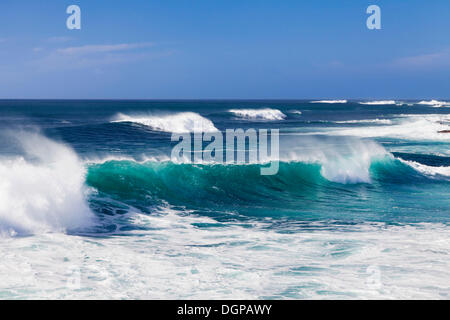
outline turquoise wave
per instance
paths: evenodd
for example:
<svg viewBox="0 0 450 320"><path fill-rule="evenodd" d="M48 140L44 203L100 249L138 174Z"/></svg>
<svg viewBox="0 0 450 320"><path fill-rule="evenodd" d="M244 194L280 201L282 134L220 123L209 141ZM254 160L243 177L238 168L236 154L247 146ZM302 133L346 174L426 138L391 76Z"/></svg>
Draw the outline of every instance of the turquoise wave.
<svg viewBox="0 0 450 320"><path fill-rule="evenodd" d="M321 173L322 167L319 163L281 162L278 174L271 176L261 176L259 164L238 165L204 164L176 164L172 162L152 162L140 163L132 161L110 161L89 166L86 181L89 186L95 188L101 196L116 200L149 213L157 206L169 205L203 214L210 214L217 218L223 217L250 216L272 217L277 216L295 217L303 219L359 219L370 220L389 219L424 216L431 207L421 208L419 203L414 210L409 211L398 205L394 208L389 205L389 197L399 203L411 201L411 189L420 185L434 188L441 187L443 192L448 192L448 181L426 176L399 160L387 156L373 161L369 170L371 179L369 183L340 183L327 180ZM424 195L415 193L418 201ZM434 192L440 197L442 192ZM435 212L434 218L441 216Z"/></svg>

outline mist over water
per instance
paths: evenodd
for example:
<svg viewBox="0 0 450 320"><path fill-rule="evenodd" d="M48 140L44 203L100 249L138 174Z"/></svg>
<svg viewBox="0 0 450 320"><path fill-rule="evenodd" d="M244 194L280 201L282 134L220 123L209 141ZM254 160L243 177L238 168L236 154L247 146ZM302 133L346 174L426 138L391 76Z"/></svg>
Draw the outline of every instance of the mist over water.
<svg viewBox="0 0 450 320"><path fill-rule="evenodd" d="M86 199L84 179L85 175L85 169L75 153L69 148L60 143L55 142L36 133L19 131L13 132L9 131L1 135L8 135L11 140L15 140L22 151L22 155L0 159L0 174L2 178L0 184L0 233L12 235L39 233L53 231L66 231L70 229L84 228L93 224L94 215L90 210Z"/></svg>

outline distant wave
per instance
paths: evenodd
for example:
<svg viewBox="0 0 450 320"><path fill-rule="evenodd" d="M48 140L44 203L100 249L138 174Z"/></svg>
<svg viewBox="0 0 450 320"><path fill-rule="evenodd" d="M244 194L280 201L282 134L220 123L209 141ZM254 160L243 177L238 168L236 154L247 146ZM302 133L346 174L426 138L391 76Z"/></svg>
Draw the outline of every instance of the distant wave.
<svg viewBox="0 0 450 320"><path fill-rule="evenodd" d="M450 106L450 102L441 101L435 100L432 100L428 101L421 101L416 104L423 105L428 105L434 107L443 107Z"/></svg>
<svg viewBox="0 0 450 320"><path fill-rule="evenodd" d="M279 110L275 109L265 108L263 109L230 109L229 112L240 118L250 120L260 120L271 121L284 120L287 116Z"/></svg>
<svg viewBox="0 0 450 320"><path fill-rule="evenodd" d="M359 102L359 104L366 105L395 105L396 103L396 101L392 100L381 100L379 101L375 101Z"/></svg>
<svg viewBox="0 0 450 320"><path fill-rule="evenodd" d="M149 127L154 130L158 131L179 133L194 132L215 132L219 130L214 125L212 121L194 112L181 112L181 113L158 115L127 115L120 113L114 118L113 122L128 122L141 124Z"/></svg>
<svg viewBox="0 0 450 320"><path fill-rule="evenodd" d="M351 128L342 128L330 129L324 132L315 132L310 134L318 134L344 136L352 136L365 138L386 137L421 141L425 140L446 141L450 141L450 134L444 133L439 133L439 131L449 130L448 119L447 117L434 114L427 115L404 115L391 125L375 126L367 126Z"/></svg>
<svg viewBox="0 0 450 320"><path fill-rule="evenodd" d="M369 123L384 124L388 125L392 124L392 121L388 119L365 119L361 120L350 120L340 121L336 121L333 123L344 124L350 124L365 123Z"/></svg>
<svg viewBox="0 0 450 320"><path fill-rule="evenodd" d="M347 103L347 100L320 100L316 101L312 101L309 103L322 103L331 104L340 103L344 104L342 103Z"/></svg>
<svg viewBox="0 0 450 320"><path fill-rule="evenodd" d="M302 115L302 112L298 110L290 110L289 113L293 114Z"/></svg>
<svg viewBox="0 0 450 320"><path fill-rule="evenodd" d="M84 196L84 179L85 169L73 151L64 145L55 142L35 133L14 132L11 138L16 140L23 150L25 156L6 159L0 159L0 231L1 235L31 234L45 232L63 232L69 229L85 228L91 226L94 221L94 216L88 206Z"/></svg>

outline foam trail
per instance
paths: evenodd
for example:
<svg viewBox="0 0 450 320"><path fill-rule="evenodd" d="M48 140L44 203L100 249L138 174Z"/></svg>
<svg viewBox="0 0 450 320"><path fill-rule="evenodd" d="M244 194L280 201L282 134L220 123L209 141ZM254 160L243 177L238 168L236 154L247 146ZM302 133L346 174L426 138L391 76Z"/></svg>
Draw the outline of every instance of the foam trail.
<svg viewBox="0 0 450 320"><path fill-rule="evenodd" d="M36 133L21 133L15 133L13 139L17 141L24 152L24 156L8 159L0 159L0 233L4 235L29 234L47 232L63 232L69 229L87 228L93 224L94 218L84 198L84 170L75 153L68 147L50 140Z"/></svg>
<svg viewBox="0 0 450 320"><path fill-rule="evenodd" d="M112 122L129 122L141 124L149 127L157 131L180 133L195 132L217 132L218 130L214 125L212 121L194 112L181 112L181 113L158 115L140 115L132 116L119 113Z"/></svg>
<svg viewBox="0 0 450 320"><path fill-rule="evenodd" d="M312 101L309 103L321 103L332 104L343 103L341 104L347 103L347 100L319 100L317 101Z"/></svg>
<svg viewBox="0 0 450 320"><path fill-rule="evenodd" d="M285 113L284 115L280 110L274 109L267 108L263 109L230 109L229 112L240 118L246 119L249 120L264 120L269 121L284 120L286 117Z"/></svg>
<svg viewBox="0 0 450 320"><path fill-rule="evenodd" d="M248 227L236 225L214 228L198 228L195 224L218 223L212 219L168 212L164 215L137 215L133 223L143 229L152 225L152 231L133 231L137 236L107 237L93 241L61 234L36 236L13 241L5 241L0 248L1 264L0 280L3 285L3 297L15 299L152 299L263 299L267 297L284 299L448 299L448 284L450 265L448 257L449 228L442 224L399 225L369 224L349 225L332 228L318 228L309 232L280 232L264 225ZM380 289L370 287L368 266L379 266L382 282ZM79 271L81 289L75 290L67 282ZM62 257L67 257L68 263L61 263ZM80 266L75 271L69 266ZM300 288L294 287L293 283L299 283ZM28 248L38 247L39 251Z"/></svg>

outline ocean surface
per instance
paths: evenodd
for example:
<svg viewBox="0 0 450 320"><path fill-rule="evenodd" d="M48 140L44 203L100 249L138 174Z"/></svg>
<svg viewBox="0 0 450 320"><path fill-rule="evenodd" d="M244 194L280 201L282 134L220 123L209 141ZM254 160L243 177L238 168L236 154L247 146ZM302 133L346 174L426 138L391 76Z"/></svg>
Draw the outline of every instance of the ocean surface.
<svg viewBox="0 0 450 320"><path fill-rule="evenodd" d="M0 100L0 299L216 299L374 299L379 298L450 299L450 131L450 101L355 101L335 100L309 101L114 101ZM199 122L209 131L232 129L280 129L280 163L277 175L265 176L259 173L263 163L230 164L214 163L191 163L171 161L171 132L191 132Z"/></svg>

